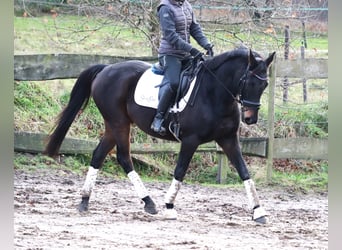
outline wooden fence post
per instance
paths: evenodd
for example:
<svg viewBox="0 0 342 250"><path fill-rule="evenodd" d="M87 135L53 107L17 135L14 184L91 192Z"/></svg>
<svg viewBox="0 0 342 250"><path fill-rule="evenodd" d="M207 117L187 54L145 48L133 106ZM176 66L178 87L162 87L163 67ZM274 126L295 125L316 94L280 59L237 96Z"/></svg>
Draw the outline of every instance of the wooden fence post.
<svg viewBox="0 0 342 250"><path fill-rule="evenodd" d="M217 152L218 163L217 182L217 183L222 184L226 184L227 182L227 178L229 169L228 160L227 156L222 152Z"/></svg>
<svg viewBox="0 0 342 250"><path fill-rule="evenodd" d="M302 80L303 92L303 100L305 104L307 101L307 88L306 79L305 76ZM304 41L302 41L301 50L301 57L302 63L305 58L305 48Z"/></svg>
<svg viewBox="0 0 342 250"><path fill-rule="evenodd" d="M285 29L284 50L284 59L287 60L288 60L289 56L289 51L290 37L289 26L287 25L285 25ZM283 103L287 103L288 99L288 88L289 84L288 77L286 76L284 76L283 83Z"/></svg>
<svg viewBox="0 0 342 250"><path fill-rule="evenodd" d="M218 164L217 177L217 183L222 184L226 184L227 182L227 178L229 170L229 163L228 158L224 152L220 150L220 146L216 143L216 152Z"/></svg>
<svg viewBox="0 0 342 250"><path fill-rule="evenodd" d="M303 38L303 45L306 50L307 48L307 44L306 33L305 22L303 19L302 24Z"/></svg>
<svg viewBox="0 0 342 250"><path fill-rule="evenodd" d="M267 182L271 182L272 178L273 162L273 156L274 134L274 121L275 99L275 95L276 73L276 55L275 57L272 64L269 69L270 77L269 85L268 116L268 133L267 154L267 179L266 177Z"/></svg>

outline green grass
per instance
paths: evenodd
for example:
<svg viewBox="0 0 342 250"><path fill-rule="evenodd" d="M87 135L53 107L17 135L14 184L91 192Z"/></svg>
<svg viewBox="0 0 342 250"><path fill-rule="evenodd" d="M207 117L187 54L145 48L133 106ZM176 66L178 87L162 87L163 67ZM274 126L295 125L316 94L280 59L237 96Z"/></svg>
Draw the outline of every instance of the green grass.
<svg viewBox="0 0 342 250"><path fill-rule="evenodd" d="M15 130L22 131L30 131L35 132L42 131L48 131L52 125L51 121L53 121L52 117L59 111L61 107L59 102L53 97L53 93L51 93L48 85L40 84L33 82L19 82L14 84L14 116Z"/></svg>
<svg viewBox="0 0 342 250"><path fill-rule="evenodd" d="M151 56L151 47L149 42L144 34L131 28L126 24L115 23L109 19L79 16L66 16L61 14L55 18L51 15L36 17L14 17L14 50L15 54L56 53L84 53L125 56ZM208 38L215 46L216 53L220 53L232 49L242 41L248 46L260 52L270 52L275 50L283 54L283 33L280 29L276 36L265 33L257 33L252 31L248 33L240 31L235 27L228 27L218 30L203 25L203 28ZM328 43L327 34L308 32L307 36L308 52L307 56L312 58L312 54L316 56L327 57ZM291 33L291 55L296 54L300 57L301 34L299 31ZM318 54L317 50L326 51L322 54ZM232 36L230 32L236 32L236 37ZM196 42L191 42L197 46Z"/></svg>
<svg viewBox="0 0 342 250"><path fill-rule="evenodd" d="M304 192L306 193L314 191L315 192L326 192L328 189L328 173L327 169L319 172L311 173L304 173L300 172L294 173L293 172L287 173L276 171L274 171L272 181L270 185L275 185L279 187L291 187L295 191ZM322 165L322 170L324 167Z"/></svg>
<svg viewBox="0 0 342 250"><path fill-rule="evenodd" d="M324 161L315 165L317 169L315 171L302 169L293 171L274 170L271 182L267 182L264 175L261 179L251 174L259 187L273 187L289 189L294 192L306 193L315 192L326 192L328 189L328 163ZM46 156L39 154L34 155L21 153L15 153L14 162L14 168L29 171L35 171L38 169L57 169L69 171L85 177L88 170L90 159L90 155L63 155L58 158L58 161ZM228 174L228 179L227 183L221 184L216 183L217 166L212 166L201 169L201 171L190 171L185 178L185 182L191 184L198 184L223 188L228 187L240 187L244 185L233 168ZM100 175L116 179L126 179L127 177L121 167L117 164L116 159L112 156L108 156L105 161L100 173ZM159 181L166 182L171 182L172 176L168 174L156 174L153 170L148 168L144 165L140 165L135 162L136 171L140 174L143 180L147 182ZM265 172L265 168L260 168L259 171ZM170 165L170 170L174 168ZM250 166L251 169L256 166Z"/></svg>
<svg viewBox="0 0 342 250"><path fill-rule="evenodd" d="M18 82L14 84L14 110L15 130L18 131L44 132L49 133L54 126L57 117L69 100L70 91L60 91L61 95L55 95L50 86L51 83L41 82L28 82ZM94 103L92 99L91 99L88 106L79 118L76 119L67 135L70 136L77 136L85 139L90 138L98 138L100 133L103 131L103 119Z"/></svg>
<svg viewBox="0 0 342 250"><path fill-rule="evenodd" d="M100 18L89 18L81 16L59 16L55 19L50 15L39 17L14 17L14 54L31 54L54 53L75 53L113 55L125 56L150 55L151 51L145 38L139 33L124 24L116 25Z"/></svg>

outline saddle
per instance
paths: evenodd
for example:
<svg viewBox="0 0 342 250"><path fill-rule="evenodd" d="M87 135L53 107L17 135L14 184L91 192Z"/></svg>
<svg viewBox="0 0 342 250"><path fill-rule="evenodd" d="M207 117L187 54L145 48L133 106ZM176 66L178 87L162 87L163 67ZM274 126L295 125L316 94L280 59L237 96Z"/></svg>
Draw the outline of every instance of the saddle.
<svg viewBox="0 0 342 250"><path fill-rule="evenodd" d="M180 77L180 83L179 83L176 95L174 102L176 107L179 108L179 103L188 92L191 84L200 69L202 64L198 60L194 61L195 60L189 60L186 64L182 66ZM179 139L180 129L180 125L178 117L178 112L172 112L171 114L173 115L171 121L169 125L169 130L180 143L181 140ZM164 75L164 70L158 61L157 63L153 64L151 69L154 74L160 75ZM155 87L161 87L166 83L161 83Z"/></svg>
<svg viewBox="0 0 342 250"><path fill-rule="evenodd" d="M186 64L182 66L182 68L180 76L180 82L178 86L177 93L174 102L178 106L180 101L187 93L190 87L191 82L193 81L197 74L202 64L197 61L191 60L189 60ZM164 75L164 70L162 65L158 62L154 64L153 64L151 69L154 74L160 75ZM161 86L165 83L161 83L161 84L156 87L159 87Z"/></svg>
<svg viewBox="0 0 342 250"><path fill-rule="evenodd" d="M171 121L169 125L169 131L173 134L176 139L180 141L179 136L180 126L178 117L180 112L188 105L193 105L193 104L199 85L195 86L196 76L202 65L201 61L196 60L196 61L190 60L187 64L183 65L180 77L180 83L178 87L173 107L168 111L171 116ZM146 107L157 109L158 104L159 102L158 98L158 94L160 87L164 85L163 81L163 77L164 71L159 63L155 63L149 68L144 72L138 81L136 88L134 92L134 99L136 103L141 106ZM195 91L195 94L191 97L192 91Z"/></svg>

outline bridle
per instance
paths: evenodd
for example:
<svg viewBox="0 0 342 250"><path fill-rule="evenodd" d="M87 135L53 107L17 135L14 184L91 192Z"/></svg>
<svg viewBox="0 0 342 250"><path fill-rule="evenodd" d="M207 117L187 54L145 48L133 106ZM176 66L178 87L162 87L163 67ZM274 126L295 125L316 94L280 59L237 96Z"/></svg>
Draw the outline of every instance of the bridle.
<svg viewBox="0 0 342 250"><path fill-rule="evenodd" d="M212 70L210 70L202 61L202 64L204 67L215 79L225 90L234 100L235 101L241 104L241 110L245 110L249 108L257 109L261 106L261 102L256 102L244 99L243 96L243 91L245 87L247 79L248 79L248 74L255 77L260 80L262 81L266 81L268 77L263 77L250 70L250 64L248 64L246 69L244 73L239 80L238 86L239 86L237 97L232 93L214 73Z"/></svg>
<svg viewBox="0 0 342 250"><path fill-rule="evenodd" d="M243 75L240 79L239 82L239 86L238 97L237 101L241 104L243 111L245 108L246 107L251 107L249 108L260 109L258 108L262 105L261 104L260 102L256 102L244 99L243 96L243 91L245 87L248 76L249 73L252 77L253 76L262 81L266 81L267 79L267 77L263 77L257 74L253 71L250 71L250 64L248 64L244 74ZM230 91L229 92L232 94Z"/></svg>

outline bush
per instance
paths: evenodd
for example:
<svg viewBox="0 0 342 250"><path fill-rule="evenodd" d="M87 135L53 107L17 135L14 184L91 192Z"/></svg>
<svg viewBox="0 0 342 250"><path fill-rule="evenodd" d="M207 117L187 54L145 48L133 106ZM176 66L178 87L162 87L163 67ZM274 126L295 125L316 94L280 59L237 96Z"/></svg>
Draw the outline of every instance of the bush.
<svg viewBox="0 0 342 250"><path fill-rule="evenodd" d="M54 10L57 9L62 5L67 4L67 0L47 0L40 2L34 2L18 0L14 0L14 14L17 16L23 16L23 14L28 12L30 16L31 15L34 16L38 16L42 14L50 13Z"/></svg>
<svg viewBox="0 0 342 250"><path fill-rule="evenodd" d="M327 101L309 105L304 105L300 107L292 105L287 105L285 110L280 108L275 110L275 137L305 137L324 138L328 136L328 124L327 119L328 109L328 105Z"/></svg>
<svg viewBox="0 0 342 250"><path fill-rule="evenodd" d="M23 131L22 130L34 132L46 132L50 130L56 114L61 108L60 103L54 97L47 85L41 84L34 82L15 82L14 87L14 118L15 130Z"/></svg>

